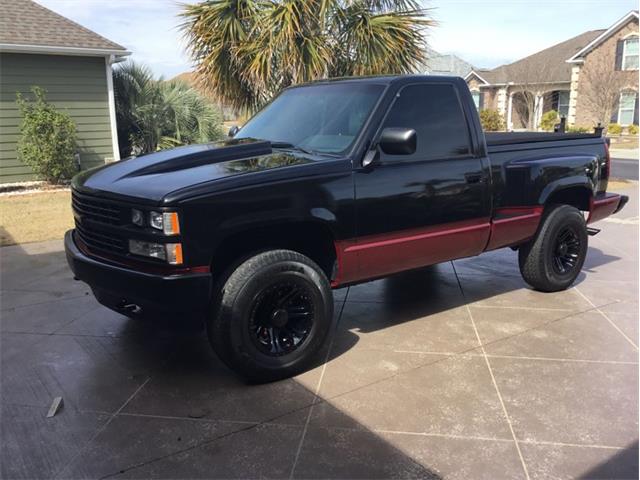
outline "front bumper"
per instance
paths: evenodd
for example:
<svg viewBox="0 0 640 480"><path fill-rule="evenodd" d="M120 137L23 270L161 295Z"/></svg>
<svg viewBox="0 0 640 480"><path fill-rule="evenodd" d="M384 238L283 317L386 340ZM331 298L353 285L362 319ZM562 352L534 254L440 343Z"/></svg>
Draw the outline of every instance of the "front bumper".
<svg viewBox="0 0 640 480"><path fill-rule="evenodd" d="M167 315L188 314L199 315L206 311L209 305L211 296L212 280L210 273L189 273L169 275L153 274L134 270L89 257L78 248L74 239L74 230L66 232L64 242L67 261L76 278L88 284L99 302L111 309L127 315Z"/></svg>

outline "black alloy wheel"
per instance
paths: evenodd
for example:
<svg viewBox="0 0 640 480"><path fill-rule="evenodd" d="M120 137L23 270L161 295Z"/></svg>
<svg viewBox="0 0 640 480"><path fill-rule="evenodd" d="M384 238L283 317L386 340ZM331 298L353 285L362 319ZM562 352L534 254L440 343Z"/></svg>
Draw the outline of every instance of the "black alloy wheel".
<svg viewBox="0 0 640 480"><path fill-rule="evenodd" d="M333 297L329 281L324 271L309 258L295 251L279 249L258 253L237 263L230 268L231 273L225 278L221 278L219 289L212 303L212 313L207 324L208 335L212 346L222 361L252 383L261 383L286 378L304 371L316 363L333 323Z"/></svg>
<svg viewBox="0 0 640 480"><path fill-rule="evenodd" d="M553 268L559 275L564 275L576 267L580 254L580 239L576 231L571 227L564 227L559 233L556 239L553 254Z"/></svg>
<svg viewBox="0 0 640 480"><path fill-rule="evenodd" d="M276 283L261 292L256 299L251 309L249 327L251 337L255 345L262 353L272 356L281 356L292 352L304 344L313 326L315 308L309 290L305 284L289 280Z"/></svg>

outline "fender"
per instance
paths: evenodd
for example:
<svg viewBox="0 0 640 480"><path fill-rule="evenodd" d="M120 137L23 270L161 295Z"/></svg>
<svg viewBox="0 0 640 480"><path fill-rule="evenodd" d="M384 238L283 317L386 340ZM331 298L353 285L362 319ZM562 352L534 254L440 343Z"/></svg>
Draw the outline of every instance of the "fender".
<svg viewBox="0 0 640 480"><path fill-rule="evenodd" d="M507 177L515 180L520 179L521 185L514 181L509 186L510 190L521 189L526 191L521 198L523 205L544 205L550 197L561 190L578 187L587 189L591 196L596 192L600 166L597 155L563 155L551 157L539 157L520 159L509 162L505 167ZM519 192L521 196L523 192Z"/></svg>

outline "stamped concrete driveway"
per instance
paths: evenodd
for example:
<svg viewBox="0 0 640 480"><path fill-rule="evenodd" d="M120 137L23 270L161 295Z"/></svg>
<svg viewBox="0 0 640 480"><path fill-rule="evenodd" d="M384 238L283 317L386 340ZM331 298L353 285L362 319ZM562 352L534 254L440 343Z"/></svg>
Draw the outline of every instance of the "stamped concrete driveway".
<svg viewBox="0 0 640 480"><path fill-rule="evenodd" d="M2 478L408 478L638 478L638 192L630 186L631 202L621 215L600 223L603 233L591 239L588 262L574 289L547 295L528 289L519 276L515 254L508 249L334 292L339 321L322 365L294 379L261 386L246 386L218 362L202 335L128 319L99 306L83 284L71 280L59 241L1 249L2 261L2 383ZM45 416L55 396L64 397L64 407L53 419Z"/></svg>

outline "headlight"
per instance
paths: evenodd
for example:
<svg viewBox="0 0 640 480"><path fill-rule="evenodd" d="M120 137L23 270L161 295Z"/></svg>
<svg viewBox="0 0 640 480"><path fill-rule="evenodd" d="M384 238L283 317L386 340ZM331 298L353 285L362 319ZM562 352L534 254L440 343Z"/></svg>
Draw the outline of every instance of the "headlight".
<svg viewBox="0 0 640 480"><path fill-rule="evenodd" d="M133 254L153 258L161 259L172 265L179 265L183 263L182 246L180 243L161 244L157 243L134 240L129 240L129 252Z"/></svg>
<svg viewBox="0 0 640 480"><path fill-rule="evenodd" d="M176 235L180 233L178 214L175 212L160 212L150 211L150 225L154 228L163 231L167 235Z"/></svg>

